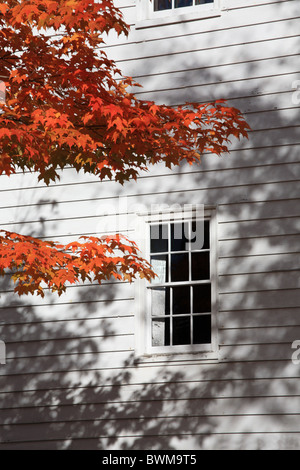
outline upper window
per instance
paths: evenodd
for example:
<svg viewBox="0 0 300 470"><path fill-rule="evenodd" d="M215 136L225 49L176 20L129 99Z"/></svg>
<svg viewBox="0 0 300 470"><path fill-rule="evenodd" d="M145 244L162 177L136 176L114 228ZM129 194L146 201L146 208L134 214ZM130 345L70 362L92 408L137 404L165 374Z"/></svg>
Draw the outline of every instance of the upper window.
<svg viewBox="0 0 300 470"><path fill-rule="evenodd" d="M210 3L214 3L214 0L154 0L154 11L168 10L178 8L189 7L191 6L205 4Z"/></svg>
<svg viewBox="0 0 300 470"><path fill-rule="evenodd" d="M212 211L206 215L204 220L193 217L188 217L183 220L175 217L169 220L157 221L150 218L147 224L149 236L147 244L149 248L148 255L152 266L157 276L150 285L145 286L143 303L139 304L139 314L145 317L141 320L144 354L192 353L216 351L216 270L215 223Z"/></svg>
<svg viewBox="0 0 300 470"><path fill-rule="evenodd" d="M137 21L136 28L143 27L167 24L177 22L189 21L204 18L209 18L215 16L220 16L220 4L221 0L137 0Z"/></svg>

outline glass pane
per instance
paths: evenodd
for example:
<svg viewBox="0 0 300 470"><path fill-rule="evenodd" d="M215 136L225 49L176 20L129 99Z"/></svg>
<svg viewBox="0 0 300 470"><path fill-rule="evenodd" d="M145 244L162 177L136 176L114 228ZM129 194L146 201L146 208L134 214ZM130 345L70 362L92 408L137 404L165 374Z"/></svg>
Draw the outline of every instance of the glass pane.
<svg viewBox="0 0 300 470"><path fill-rule="evenodd" d="M195 3L196 5L209 3L213 3L214 0L195 0Z"/></svg>
<svg viewBox="0 0 300 470"><path fill-rule="evenodd" d="M169 315L170 313L170 289L168 288L158 288L156 289L151 289L151 312L152 316L160 316Z"/></svg>
<svg viewBox="0 0 300 470"><path fill-rule="evenodd" d="M156 256L151 256L151 264L154 271L157 276L152 282L153 283L161 283L168 282L168 255L154 255Z"/></svg>
<svg viewBox="0 0 300 470"><path fill-rule="evenodd" d="M192 319L188 316L189 317L179 317L173 318L173 345L178 345L191 344L190 320L190 319Z"/></svg>
<svg viewBox="0 0 300 470"><path fill-rule="evenodd" d="M181 254L171 255L171 280L172 282L181 281L188 281L189 279L189 260L188 253L184 253L186 254Z"/></svg>
<svg viewBox="0 0 300 470"><path fill-rule="evenodd" d="M209 315L204 315L200 316L194 316L193 319L193 344L204 344L211 343L211 316Z"/></svg>
<svg viewBox="0 0 300 470"><path fill-rule="evenodd" d="M150 235L151 243L150 248L152 253L156 253L167 252L168 250L168 227L165 223L164 225L154 225L150 227Z"/></svg>
<svg viewBox="0 0 300 470"><path fill-rule="evenodd" d="M203 285L193 286L193 311L194 313L198 313L211 312L211 285L209 284L205 284Z"/></svg>
<svg viewBox="0 0 300 470"><path fill-rule="evenodd" d="M206 251L202 252L191 253L192 261L192 280L203 280L210 279L210 253Z"/></svg>
<svg viewBox="0 0 300 470"><path fill-rule="evenodd" d="M175 8L177 8L191 6L193 5L193 0L175 0Z"/></svg>
<svg viewBox="0 0 300 470"><path fill-rule="evenodd" d="M192 223L191 242L191 250L194 250L209 249L210 244L209 239L209 221L207 220L203 221L199 220L201 221L193 221Z"/></svg>
<svg viewBox="0 0 300 470"><path fill-rule="evenodd" d="M171 224L171 251L184 251L188 250L189 234L189 224L187 223L177 223L175 224Z"/></svg>
<svg viewBox="0 0 300 470"><path fill-rule="evenodd" d="M204 243L205 222L202 218L202 220L193 221L191 225L190 244L190 248L193 252L195 250L199 250L203 249Z"/></svg>
<svg viewBox="0 0 300 470"><path fill-rule="evenodd" d="M159 11L169 9L173 8L172 7L172 1L170 0L154 0L154 11Z"/></svg>
<svg viewBox="0 0 300 470"><path fill-rule="evenodd" d="M187 314L191 312L190 293L190 286L176 286L178 287L173 287L172 292L173 290L173 314L177 315L178 314Z"/></svg>
<svg viewBox="0 0 300 470"><path fill-rule="evenodd" d="M152 346L166 346L170 345L170 321L169 317L164 319L156 319L152 321Z"/></svg>

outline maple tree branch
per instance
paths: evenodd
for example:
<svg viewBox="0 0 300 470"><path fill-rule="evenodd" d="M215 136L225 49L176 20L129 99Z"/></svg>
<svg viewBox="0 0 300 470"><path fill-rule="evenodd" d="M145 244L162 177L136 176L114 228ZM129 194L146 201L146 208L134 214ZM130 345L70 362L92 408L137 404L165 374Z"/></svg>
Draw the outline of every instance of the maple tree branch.
<svg viewBox="0 0 300 470"><path fill-rule="evenodd" d="M228 150L229 137L246 137L249 127L238 111L216 103L205 104L187 103L183 107L156 105L152 102L140 100L126 90L138 85L131 77L124 77L114 61L109 59L103 47L103 35L113 30L118 34L128 34L129 27L124 23L120 10L114 7L113 0L96 1L92 0L27 1L5 0L0 5L1 32L0 37L1 63L3 74L9 75L6 103L1 105L0 124L0 174L12 175L17 169L35 171L38 178L48 184L60 177L56 170L70 167L97 175L100 179L109 178L121 183L137 178L138 172L148 168L149 164L163 162L169 167L185 161L191 163L199 161L199 155L206 151L217 155ZM139 256L136 246L127 240L107 238L101 239L91 238L64 246L0 230L0 275L12 268L16 292L43 295L45 288L62 294L68 284L93 279L100 282L109 276L130 281L139 274L150 281L152 274L149 265Z"/></svg>

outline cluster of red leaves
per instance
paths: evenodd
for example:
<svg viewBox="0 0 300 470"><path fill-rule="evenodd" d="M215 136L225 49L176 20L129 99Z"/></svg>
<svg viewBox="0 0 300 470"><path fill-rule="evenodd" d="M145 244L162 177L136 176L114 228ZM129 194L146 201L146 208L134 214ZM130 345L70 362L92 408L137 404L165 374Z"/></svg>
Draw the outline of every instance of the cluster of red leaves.
<svg viewBox="0 0 300 470"><path fill-rule="evenodd" d="M248 126L238 110L227 106L222 102L203 104L190 103L180 107L159 106L152 102L139 100L129 90L134 84L130 78L123 78L115 63L107 57L103 49L103 36L112 30L127 35L128 29L119 10L114 7L113 0L0 0L0 76L6 81L6 102L0 105L0 174L11 175L18 170L35 171L46 184L59 178L58 171L68 166L91 173L102 179L106 178L113 179L122 184L127 180L137 177L140 170L146 170L150 164L164 162L166 166L179 165L181 161L198 162L203 151L218 154L228 151L229 138L247 136ZM10 256L12 266L16 249L12 245L25 243L23 238L15 238L5 245L6 235L0 239L2 245L1 256ZM47 256L48 268L58 273L58 268L52 258ZM41 243L38 249L47 251L51 244L45 245ZM19 282L23 279L21 274L18 278Z"/></svg>
<svg viewBox="0 0 300 470"><path fill-rule="evenodd" d="M118 235L103 238L83 237L85 242L73 242L66 245L60 245L48 241L44 241L31 237L1 230L0 243L0 274L4 275L7 270L12 271L11 277L16 283L15 291L20 295L34 293L44 296L45 287L60 295L66 290L66 286L80 281L101 282L112 278L131 282L138 273L140 277L150 280L154 275L147 262L138 256L138 249L134 242Z"/></svg>
<svg viewBox="0 0 300 470"><path fill-rule="evenodd" d="M218 154L226 151L230 137L246 136L247 125L238 111L219 102L202 105L192 104L177 108L156 105L152 102L138 100L126 90L132 83L130 78L120 79L119 71L101 48L103 34L113 29L128 33L119 11L113 5L112 0L24 0L8 0L0 4L0 76L7 76L7 99L0 118L0 140L2 152L0 163L0 173L11 174L19 168L37 171L40 178L47 183L57 178L57 168L63 168L67 165L104 177L113 178L120 182L136 177L141 168L145 169L152 163L164 161L167 166L176 165L185 159L191 163L199 160L202 152L209 151Z"/></svg>

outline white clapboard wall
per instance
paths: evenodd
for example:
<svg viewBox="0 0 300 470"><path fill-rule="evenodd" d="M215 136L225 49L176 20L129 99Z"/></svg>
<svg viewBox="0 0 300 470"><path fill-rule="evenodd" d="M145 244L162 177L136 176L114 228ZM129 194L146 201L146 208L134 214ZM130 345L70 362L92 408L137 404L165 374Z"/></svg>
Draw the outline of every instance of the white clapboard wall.
<svg viewBox="0 0 300 470"><path fill-rule="evenodd" d="M300 436L300 366L292 362L292 343L300 338L300 226L299 95L295 91L295 82L300 79L299 0L223 0L221 17L148 27L136 27L136 5L134 0L121 0L117 2L131 28L128 39L110 35L105 46L108 56L115 59L121 70L144 86L135 90L140 98L173 105L191 101L204 102L215 99L225 99L244 113L251 127L248 140L232 143L230 154L223 157L204 155L201 165L171 171L159 166L122 187L113 182L100 182L91 176L65 170L57 184L42 185L33 173L0 177L0 228L68 243L82 235L97 235L118 230L134 239L137 209L155 204L203 204L217 207L219 330L220 359L216 362L175 361L168 363L136 363L134 350L136 337L134 313L136 308L134 284L108 282L101 286L89 285L68 288L65 295L18 298L7 278L0 279L0 339L6 344L6 365L0 365L0 449L297 449Z"/></svg>

